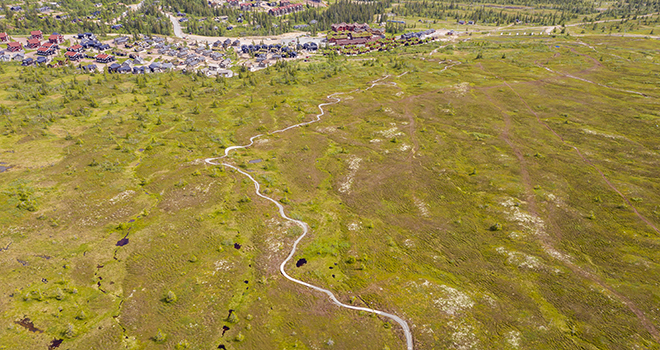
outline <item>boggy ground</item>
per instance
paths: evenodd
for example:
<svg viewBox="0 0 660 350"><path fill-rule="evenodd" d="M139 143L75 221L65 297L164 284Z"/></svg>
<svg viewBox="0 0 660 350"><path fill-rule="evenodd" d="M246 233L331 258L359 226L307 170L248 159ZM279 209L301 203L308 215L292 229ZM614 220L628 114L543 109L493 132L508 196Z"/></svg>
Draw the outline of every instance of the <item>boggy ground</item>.
<svg viewBox="0 0 660 350"><path fill-rule="evenodd" d="M248 137L311 119L330 93L347 91L320 123L260 138L252 148L233 152L228 160L258 178L266 194L283 202L291 216L309 223L312 230L288 268L293 276L334 291L340 300L397 314L412 325L416 349L658 348L658 227L660 223L658 176L658 54L654 40L609 38L495 38L473 39L435 50L438 45L410 48L360 61L332 57L298 65L276 66L229 81L179 75L131 76L79 75L74 72L3 65L0 77L3 120L0 161L12 166L1 175L0 286L0 347L15 349L57 347L71 349L205 349L223 346L227 349L403 349L402 333L385 319L334 307L326 298L285 280L276 270L300 230L278 218L273 206L253 195L253 184L230 169L205 165L201 159L223 154L226 146L248 143ZM364 91L369 82L387 75L386 84ZM308 263L296 268L295 262L304 258Z"/></svg>

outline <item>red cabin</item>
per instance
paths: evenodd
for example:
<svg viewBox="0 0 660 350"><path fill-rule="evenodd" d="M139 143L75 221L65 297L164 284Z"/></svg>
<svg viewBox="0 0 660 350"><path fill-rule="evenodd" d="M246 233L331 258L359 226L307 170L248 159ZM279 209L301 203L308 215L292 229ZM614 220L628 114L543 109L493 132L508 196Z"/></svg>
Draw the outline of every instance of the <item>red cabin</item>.
<svg viewBox="0 0 660 350"><path fill-rule="evenodd" d="M57 33L54 33L50 35L48 40L49 40L50 43L57 44L64 42L64 37L61 35Z"/></svg>
<svg viewBox="0 0 660 350"><path fill-rule="evenodd" d="M72 46L68 48L67 47L67 51L72 52L80 52L84 49L83 48L81 45L77 44Z"/></svg>
<svg viewBox="0 0 660 350"><path fill-rule="evenodd" d="M68 51L65 54L65 56L71 61L78 61L82 59L83 57L83 55L81 53Z"/></svg>
<svg viewBox="0 0 660 350"><path fill-rule="evenodd" d="M39 30L35 30L37 31L30 31L31 39L35 39L42 40L43 38L43 33Z"/></svg>
<svg viewBox="0 0 660 350"><path fill-rule="evenodd" d="M9 42L7 45L7 47L8 51L13 52L21 51L23 48L21 43L17 42Z"/></svg>
<svg viewBox="0 0 660 350"><path fill-rule="evenodd" d="M54 55L56 54L56 50L54 47L50 47L42 46L37 49L37 55L44 56L49 56Z"/></svg>
<svg viewBox="0 0 660 350"><path fill-rule="evenodd" d="M40 46L41 46L41 41L38 39L34 39L28 39L26 47L29 48L36 48Z"/></svg>
<svg viewBox="0 0 660 350"><path fill-rule="evenodd" d="M98 54L95 59L99 63L108 63L114 61L115 59L112 55L102 54Z"/></svg>

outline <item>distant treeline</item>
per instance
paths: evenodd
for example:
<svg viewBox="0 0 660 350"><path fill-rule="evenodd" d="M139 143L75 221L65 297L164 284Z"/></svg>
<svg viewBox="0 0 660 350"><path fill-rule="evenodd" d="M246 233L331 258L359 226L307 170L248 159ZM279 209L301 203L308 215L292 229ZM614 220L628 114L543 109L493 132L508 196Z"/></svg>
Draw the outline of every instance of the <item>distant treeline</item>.
<svg viewBox="0 0 660 350"><path fill-rule="evenodd" d="M170 34L172 25L165 15L151 2L145 2L141 9L135 12L130 11L127 7L117 1L97 0L89 1L65 0L59 3L59 7L51 9L59 13L60 18L55 18L51 12L42 12L38 10L42 5L24 5L22 11L11 11L6 4L1 5L6 18L0 21L0 32L7 32L11 34L27 34L33 30L42 30L46 35L54 32L63 33L73 33L90 32L100 35L113 32L118 33ZM111 29L112 24L122 24L122 29ZM127 16L120 19L120 15L127 11ZM96 7L93 3L102 3L101 7ZM134 0L124 2L129 3L137 2Z"/></svg>
<svg viewBox="0 0 660 350"><path fill-rule="evenodd" d="M456 3L452 1L425 1L409 1L397 9L398 15L424 17L435 19L451 19L471 21L482 23L509 24L517 21L542 25L557 25L592 14L597 14L599 18L603 17L612 18L625 18L660 11L660 1L646 2L638 0L615 2L607 10L597 9L594 2L568 0L536 1L524 0L472 0L470 4Z"/></svg>
<svg viewBox="0 0 660 350"><path fill-rule="evenodd" d="M126 6L117 4L117 2L107 3L98 8L93 6L92 1L62 1L59 7L51 9L61 14L61 18L56 18L49 12L41 12L37 10L44 5L23 5L23 10L17 12L9 10L9 6L3 3L2 8L5 18L0 21L0 31L12 34L27 34L32 30L41 30L45 33L50 33L54 32L63 33L93 32L97 33L102 32L108 32L108 27L104 23L109 22L118 17L122 12L126 11Z"/></svg>
<svg viewBox="0 0 660 350"><path fill-rule="evenodd" d="M580 1L568 2L558 0L554 7L546 6L545 10L541 9L533 11L510 8L506 9L489 7L485 5L480 5L478 0L469 5L450 2L434 1L408 2L398 10L400 15L409 16L419 16L434 19L451 19L473 21L480 23L486 22L490 23L505 24L516 22L516 20L526 23L532 23L544 25L556 25L581 16L593 13L595 11L593 3L588 3ZM517 0L511 0L510 3L502 6L521 6L520 4L516 4Z"/></svg>
<svg viewBox="0 0 660 350"><path fill-rule="evenodd" d="M348 22L372 23L378 14L384 13L386 7L390 5L390 0L383 2L358 3L347 0L340 0L326 8L307 7L305 10L281 17L271 16L264 12L242 11L236 8L228 7L211 7L203 0L164 0L160 3L166 6L170 6L174 12L179 11L191 16L206 18L202 21L191 19L183 25L184 32L210 36L217 35L221 36L228 35L275 35L292 31L294 26L300 24L309 24L308 30L313 32L329 30L333 23ZM221 16L227 16L230 23L234 23L236 27L230 31L226 30L228 24L213 21L213 19ZM243 23L239 24L236 20L242 15Z"/></svg>
<svg viewBox="0 0 660 350"><path fill-rule="evenodd" d="M660 12L660 1L627 0L629 1L617 1L612 4L610 8L602 13L603 16L618 18L624 18L659 12Z"/></svg>

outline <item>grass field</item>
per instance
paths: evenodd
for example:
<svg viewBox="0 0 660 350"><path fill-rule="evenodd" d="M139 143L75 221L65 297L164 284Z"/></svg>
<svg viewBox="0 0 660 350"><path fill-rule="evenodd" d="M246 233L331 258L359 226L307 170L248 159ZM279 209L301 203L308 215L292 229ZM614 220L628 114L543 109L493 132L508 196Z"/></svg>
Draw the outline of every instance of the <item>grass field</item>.
<svg viewBox="0 0 660 350"><path fill-rule="evenodd" d="M306 221L312 229L288 269L293 276L334 291L341 301L394 313L410 322L417 349L475 348L520 349L660 348L659 324L660 240L659 153L660 91L657 40L595 36L544 38L494 36L447 45L439 43L365 55L357 59L331 57L278 66L224 81L174 73L147 76L81 75L72 70L53 70L2 64L0 162L9 169L0 174L0 293L0 349L44 349L60 338L64 349L252 349L403 349L403 333L388 320L332 306L325 297L284 280L277 269L300 230L279 218L274 206L254 195L253 183L233 170L205 164L201 159L221 155L228 146L247 143L251 135L266 133L252 148L236 151L226 160L251 173L262 185L263 193L282 202L292 217ZM270 132L314 117L327 94L346 92L319 123L277 135ZM384 77L387 84L364 91L371 81ZM303 257L307 264L294 266Z"/></svg>

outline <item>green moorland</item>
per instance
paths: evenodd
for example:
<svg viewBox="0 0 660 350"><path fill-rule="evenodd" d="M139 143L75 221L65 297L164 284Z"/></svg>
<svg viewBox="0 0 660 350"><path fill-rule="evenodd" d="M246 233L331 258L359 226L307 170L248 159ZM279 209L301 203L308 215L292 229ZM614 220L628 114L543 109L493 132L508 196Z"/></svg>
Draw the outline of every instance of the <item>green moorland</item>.
<svg viewBox="0 0 660 350"><path fill-rule="evenodd" d="M262 184L263 193L283 203L289 214L310 224L311 231L287 269L295 277L334 291L341 301L398 314L412 326L416 349L660 349L660 238L660 180L660 84L657 40L605 37L490 37L452 44L438 43L352 58L322 56L307 63L289 63L224 81L177 73L142 76L84 75L75 71L2 65L0 163L0 217L0 349L46 349L62 339L61 349L213 349L404 349L402 330L387 319L335 307L322 295L285 280L277 269L301 230L279 218L275 206L256 196L251 181L227 167L206 165L202 159L223 154L227 146L248 143L249 136L265 133L251 149L235 151L225 161L249 172ZM267 133L314 117L328 94L344 92L319 123L277 134ZM366 91L371 81L384 77L383 84ZM303 257L308 263L296 268L295 262Z"/></svg>

